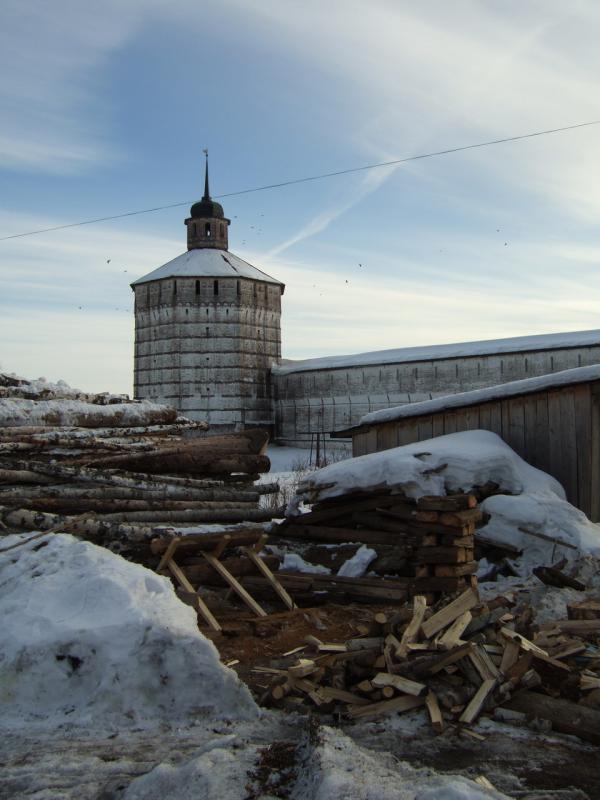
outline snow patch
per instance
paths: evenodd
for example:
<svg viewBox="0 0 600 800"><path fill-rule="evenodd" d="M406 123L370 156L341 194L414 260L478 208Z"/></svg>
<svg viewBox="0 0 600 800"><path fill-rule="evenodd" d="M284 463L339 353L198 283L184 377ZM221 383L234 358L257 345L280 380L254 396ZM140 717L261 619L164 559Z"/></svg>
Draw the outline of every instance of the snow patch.
<svg viewBox="0 0 600 800"><path fill-rule="evenodd" d="M316 574L330 574L331 570L321 565L314 565L304 560L299 554L293 553L286 553L280 568L281 571L293 571Z"/></svg>
<svg viewBox="0 0 600 800"><path fill-rule="evenodd" d="M211 715L250 720L260 713L246 688L232 671L222 666L215 646L199 632L195 611L178 600L169 580L97 546L65 534L56 534L0 555L0 614L3 620L3 635L0 644L0 699L3 709L1 725L16 726L30 723L117 724L124 726L162 720L172 723ZM3 548L24 540L20 535L3 538Z"/></svg>
<svg viewBox="0 0 600 800"><path fill-rule="evenodd" d="M345 562L338 571L338 576L343 577L360 577L364 576L373 560L377 559L377 552L363 544L352 557Z"/></svg>

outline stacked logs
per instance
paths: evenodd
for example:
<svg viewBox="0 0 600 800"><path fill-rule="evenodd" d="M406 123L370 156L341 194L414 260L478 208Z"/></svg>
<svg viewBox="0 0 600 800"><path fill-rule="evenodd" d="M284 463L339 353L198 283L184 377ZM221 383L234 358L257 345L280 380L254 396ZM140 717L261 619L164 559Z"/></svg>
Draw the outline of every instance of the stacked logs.
<svg viewBox="0 0 600 800"><path fill-rule="evenodd" d="M70 531L134 557L146 557L148 540L165 526L182 527L216 523L256 523L271 519L273 513L259 508L260 495L278 490L275 485L255 484L259 474L269 471L270 463L264 452L268 441L267 432L252 430L237 434L214 436L206 435L206 423L179 420L174 423L147 426L87 428L59 426L54 427L6 426L0 428L0 520L8 530L21 531L58 529Z"/></svg>
<svg viewBox="0 0 600 800"><path fill-rule="evenodd" d="M303 542L305 555L311 554L313 559L318 558L318 545L337 545L346 549L351 542L374 549L378 556L371 569L385 575L395 574L394 580L380 581L382 591L377 594L385 601L385 589L389 588L388 600L400 587L406 593L448 593L476 587L475 525L483 519L476 494L458 494L446 496L425 496L416 501L407 497L398 490L382 489L369 492L354 492L315 503L310 512L288 518L271 533L289 543ZM341 583L340 579L309 576L312 583ZM377 578L364 579L373 583Z"/></svg>

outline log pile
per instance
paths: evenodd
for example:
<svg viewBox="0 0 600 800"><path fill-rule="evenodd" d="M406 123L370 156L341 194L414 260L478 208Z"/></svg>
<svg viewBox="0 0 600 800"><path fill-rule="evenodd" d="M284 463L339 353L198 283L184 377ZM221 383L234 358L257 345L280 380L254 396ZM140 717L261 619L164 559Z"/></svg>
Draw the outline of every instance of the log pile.
<svg viewBox="0 0 600 800"><path fill-rule="evenodd" d="M99 408L117 409L115 416L102 416L100 427L88 427L95 418L86 415L85 427L47 424L43 426L7 425L0 427L0 521L9 531L67 530L142 561L151 556L148 541L165 527L182 527L216 523L258 523L271 519L272 513L259 507L260 495L277 490L277 486L254 483L260 474L269 471L270 461L264 453L269 435L257 429L237 434L211 436L206 434L207 424L183 419L155 424L157 405L150 413L148 425L122 426L127 415L117 403ZM167 408L169 420L176 413Z"/></svg>
<svg viewBox="0 0 600 800"><path fill-rule="evenodd" d="M474 724L482 713L493 714L503 721L524 723L533 717L549 720L554 729L600 745L600 659L596 646L600 637L599 600L573 606L568 614L596 615L533 625L531 608L516 609L513 599L501 596L482 603L475 589L469 588L452 600L445 598L431 607L421 594L392 615L377 613L362 635L343 642L325 642L309 635L305 645L286 653L275 666L255 668L271 679L262 699L266 704L293 709L305 704L320 711L340 714L352 720L425 708L435 732L441 733L448 728L462 730Z"/></svg>
<svg viewBox="0 0 600 800"><path fill-rule="evenodd" d="M475 527L483 518L476 494L459 494L444 496L425 496L415 501L396 490L357 492L316 502L310 512L289 517L272 533L288 541L297 541L309 546L313 558L318 559L318 545L357 543L376 550L378 558L372 568L380 574L397 576L386 584L396 583L410 594L448 593L476 587ZM315 583L319 578L310 577Z"/></svg>

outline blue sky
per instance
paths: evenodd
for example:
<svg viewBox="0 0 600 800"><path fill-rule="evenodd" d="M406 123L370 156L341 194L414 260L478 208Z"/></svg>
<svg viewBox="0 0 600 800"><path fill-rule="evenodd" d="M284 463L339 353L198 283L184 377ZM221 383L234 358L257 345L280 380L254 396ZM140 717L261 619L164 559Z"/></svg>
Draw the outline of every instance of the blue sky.
<svg viewBox="0 0 600 800"><path fill-rule="evenodd" d="M600 118L598 33L600 8L596 2L439 2L246 0L146 2L125 0L29 2L5 0L0 11L0 235L198 198L202 190L202 147L211 150L211 191L216 195L293 178ZM600 126L224 200L232 251L287 283L283 311L283 355L297 358L415 345L600 327L599 236ZM57 379L91 390L131 391L133 330L131 281L185 250L184 208L0 242L0 369Z"/></svg>

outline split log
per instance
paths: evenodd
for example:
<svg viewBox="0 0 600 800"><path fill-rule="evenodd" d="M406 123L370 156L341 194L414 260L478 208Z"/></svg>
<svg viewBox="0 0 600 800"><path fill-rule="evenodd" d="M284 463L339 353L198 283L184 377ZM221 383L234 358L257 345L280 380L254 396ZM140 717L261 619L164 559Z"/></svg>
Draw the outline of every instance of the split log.
<svg viewBox="0 0 600 800"><path fill-rule="evenodd" d="M567 587L580 591L584 591L586 587L583 583L567 575L557 568L546 566L541 566L533 569L532 572L540 581L546 585L552 586L560 588Z"/></svg>
<svg viewBox="0 0 600 800"><path fill-rule="evenodd" d="M277 526L271 535L289 538L334 544L355 542L370 545L389 545L402 547L406 544L396 533L392 533L382 530L375 530L357 529L342 527L332 527L317 525L304 526L302 523L306 515L301 515L296 522L288 521Z"/></svg>

